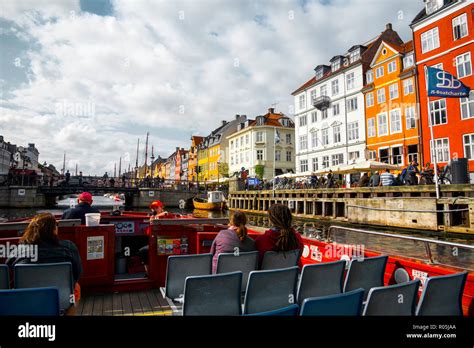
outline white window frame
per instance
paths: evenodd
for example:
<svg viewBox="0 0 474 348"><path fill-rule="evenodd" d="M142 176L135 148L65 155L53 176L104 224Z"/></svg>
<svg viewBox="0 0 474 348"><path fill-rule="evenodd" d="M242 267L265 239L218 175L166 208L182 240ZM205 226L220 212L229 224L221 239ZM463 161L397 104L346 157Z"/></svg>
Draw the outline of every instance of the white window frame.
<svg viewBox="0 0 474 348"><path fill-rule="evenodd" d="M352 112L358 110L358 102L357 97L354 97L347 100L347 112Z"/></svg>
<svg viewBox="0 0 474 348"><path fill-rule="evenodd" d="M369 138L376 137L376 126L375 117L370 117L372 118L368 118L367 125L368 123L368 136Z"/></svg>
<svg viewBox="0 0 474 348"><path fill-rule="evenodd" d="M341 127L339 126L334 126L333 129L333 143L336 144L341 142Z"/></svg>
<svg viewBox="0 0 474 348"><path fill-rule="evenodd" d="M318 132L316 131L311 133L311 146L312 148L316 148L318 145Z"/></svg>
<svg viewBox="0 0 474 348"><path fill-rule="evenodd" d="M410 106L405 108L405 112L406 128L407 130L416 128L416 111L414 106Z"/></svg>
<svg viewBox="0 0 474 348"><path fill-rule="evenodd" d="M449 138L438 138L434 140L436 141L437 159L437 163L445 163L450 161L450 145ZM433 140L430 140L430 152L431 160L432 164L434 162L433 151ZM446 157L447 154L447 159Z"/></svg>
<svg viewBox="0 0 474 348"><path fill-rule="evenodd" d="M321 138L322 136L321 142L323 146L329 145L329 129L327 128L321 130Z"/></svg>
<svg viewBox="0 0 474 348"><path fill-rule="evenodd" d="M393 134L402 133L403 129L402 124L402 120L401 109L397 108L399 109L396 109L390 110L390 134ZM395 115L399 116L396 118L393 116ZM396 123L394 123L395 121L396 119Z"/></svg>
<svg viewBox="0 0 474 348"><path fill-rule="evenodd" d="M303 127L307 125L307 116L306 114L301 116L300 115L299 122L299 127Z"/></svg>
<svg viewBox="0 0 474 348"><path fill-rule="evenodd" d="M307 135L301 135L299 138L299 140L300 150L305 151L303 150L307 150L308 146L307 141Z"/></svg>
<svg viewBox="0 0 474 348"><path fill-rule="evenodd" d="M442 114L444 110L445 118L445 122L435 123L433 123L433 126L443 125L448 123L448 119L447 106L446 99L437 99L439 100L431 101L429 104L430 116L429 120L429 124L431 124L433 119L433 115L435 113L439 113L439 118L441 122L442 120ZM435 110L433 110L433 106L437 104L439 104L439 108L438 106ZM437 118L434 118L435 122ZM442 106L444 103L444 107Z"/></svg>
<svg viewBox="0 0 474 348"><path fill-rule="evenodd" d="M389 96L390 100L393 100L399 98L399 90L398 83L394 83L394 84L389 85Z"/></svg>
<svg viewBox="0 0 474 348"><path fill-rule="evenodd" d="M359 139L359 126L358 121L353 121L355 122L350 122L347 124L348 140L349 141L354 141Z"/></svg>
<svg viewBox="0 0 474 348"><path fill-rule="evenodd" d="M312 171L314 172L318 170L319 169L318 166L318 159L317 157L313 157L312 160Z"/></svg>
<svg viewBox="0 0 474 348"><path fill-rule="evenodd" d="M377 103L380 104L387 102L386 101L386 96L385 87L384 87L377 90ZM381 96L382 97L383 95L383 100L382 100Z"/></svg>
<svg viewBox="0 0 474 348"><path fill-rule="evenodd" d="M395 61L390 61L392 62L388 63L388 69L387 69L389 74L395 72L397 69L397 62Z"/></svg>
<svg viewBox="0 0 474 348"><path fill-rule="evenodd" d="M332 166L337 166L335 165L343 164L344 162L344 154L342 153L338 153L336 154L332 154L331 157L331 162Z"/></svg>
<svg viewBox="0 0 474 348"><path fill-rule="evenodd" d="M374 93L372 92L366 94L366 105L367 107L371 107L374 106Z"/></svg>
<svg viewBox="0 0 474 348"><path fill-rule="evenodd" d="M377 68L376 71L376 78L380 78L384 76L384 66L381 66Z"/></svg>
<svg viewBox="0 0 474 348"><path fill-rule="evenodd" d="M375 82L374 81L374 75L373 70L369 70L366 74L366 78L367 84Z"/></svg>
<svg viewBox="0 0 474 348"><path fill-rule="evenodd" d="M388 113L386 112L382 112L384 113L379 113L377 116L377 134L379 137L389 135L389 124ZM386 132L381 132L381 116L384 116L385 121L384 128L385 130L386 128Z"/></svg>
<svg viewBox="0 0 474 348"><path fill-rule="evenodd" d="M460 111L461 119L464 120L474 118L474 91L471 91L470 94L469 98L460 98ZM463 106L467 112L467 117L463 111ZM471 103L472 105L472 113L471 110Z"/></svg>
<svg viewBox="0 0 474 348"><path fill-rule="evenodd" d="M320 88L320 96L326 96L328 95L327 90L327 85L322 85Z"/></svg>
<svg viewBox="0 0 474 348"><path fill-rule="evenodd" d="M337 116L340 115L340 105L339 103L335 103L334 105L333 103L333 116Z"/></svg>
<svg viewBox="0 0 474 348"><path fill-rule="evenodd" d="M460 15L454 18L453 18L452 22L453 32L453 40L455 41L463 38L469 35L469 30L467 20L467 15L468 14L464 13ZM458 25L461 28L460 33L461 31L461 36L457 38L456 37L456 30L455 30ZM465 32L463 36L462 29L463 28L465 28ZM460 23L455 23L457 21Z"/></svg>
<svg viewBox="0 0 474 348"><path fill-rule="evenodd" d="M328 168L329 166L329 156L327 155L325 156L323 156L322 159L322 168L325 169L323 168Z"/></svg>
<svg viewBox="0 0 474 348"><path fill-rule="evenodd" d="M440 47L440 42L439 31L438 27L435 27L421 34L421 38L422 52L423 54L431 51L436 49Z"/></svg>
<svg viewBox="0 0 474 348"><path fill-rule="evenodd" d="M263 162L264 158L264 151L260 149L257 149L256 152L256 159L258 160L262 160ZM262 158L259 158L260 157Z"/></svg>
<svg viewBox="0 0 474 348"><path fill-rule="evenodd" d="M464 158L466 158L469 160L474 160L474 133L471 133L467 134L463 134L462 139L463 137L463 142ZM466 146L469 146L470 157L468 154L466 150ZM466 139L467 135L470 139L469 138L469 143L466 143Z"/></svg>
<svg viewBox="0 0 474 348"><path fill-rule="evenodd" d="M410 78L403 80L404 96L415 93L414 92L414 80L413 78Z"/></svg>
<svg viewBox="0 0 474 348"><path fill-rule="evenodd" d="M408 54L403 58L403 65L404 69L406 69L414 66L414 54L412 53Z"/></svg>
<svg viewBox="0 0 474 348"><path fill-rule="evenodd" d="M317 121L317 113L318 112L314 111L312 112L311 113L311 123L316 123Z"/></svg>
<svg viewBox="0 0 474 348"><path fill-rule="evenodd" d="M347 89L350 90L355 88L355 74L354 72L350 72L352 73L347 74L346 79Z"/></svg>
<svg viewBox="0 0 474 348"><path fill-rule="evenodd" d="M307 172L308 170L308 160L306 159L301 159L300 162L300 171L303 172Z"/></svg>
<svg viewBox="0 0 474 348"><path fill-rule="evenodd" d="M455 58L456 62L457 76L459 79L467 77L472 75L472 65L471 52L465 52Z"/></svg>
<svg viewBox="0 0 474 348"><path fill-rule="evenodd" d="M331 83L332 96L334 96L338 94L339 94L339 83L338 85L339 80L337 78L335 81L334 79Z"/></svg>
<svg viewBox="0 0 474 348"><path fill-rule="evenodd" d="M292 162L292 151L286 151L286 161L288 162Z"/></svg>
<svg viewBox="0 0 474 348"><path fill-rule="evenodd" d="M305 94L301 94L299 97L299 109L301 110L306 108L306 101Z"/></svg>
<svg viewBox="0 0 474 348"><path fill-rule="evenodd" d="M256 143L263 143L264 141L264 139L263 132L256 132Z"/></svg>

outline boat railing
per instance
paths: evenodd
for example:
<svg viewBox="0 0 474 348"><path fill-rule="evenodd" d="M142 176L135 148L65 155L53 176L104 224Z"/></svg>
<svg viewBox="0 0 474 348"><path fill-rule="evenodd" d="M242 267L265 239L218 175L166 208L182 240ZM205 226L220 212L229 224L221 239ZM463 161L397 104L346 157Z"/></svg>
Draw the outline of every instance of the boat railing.
<svg viewBox="0 0 474 348"><path fill-rule="evenodd" d="M184 219L155 219L150 221L151 225L167 226L174 225L212 225L225 225L229 223L229 218L188 218Z"/></svg>
<svg viewBox="0 0 474 348"><path fill-rule="evenodd" d="M474 245L464 244L406 235L372 231L354 228L338 226L330 226L328 230L328 241L337 243L354 245L361 243L363 247L372 251L420 259L431 264L447 265L464 269L474 270Z"/></svg>
<svg viewBox="0 0 474 348"><path fill-rule="evenodd" d="M0 231L9 231L16 230L20 231L25 230L28 225L29 225L29 221L23 221L21 222L8 222L0 223ZM80 226L81 224L81 220L79 219L69 219L67 220L58 220L58 226L61 227L67 227Z"/></svg>

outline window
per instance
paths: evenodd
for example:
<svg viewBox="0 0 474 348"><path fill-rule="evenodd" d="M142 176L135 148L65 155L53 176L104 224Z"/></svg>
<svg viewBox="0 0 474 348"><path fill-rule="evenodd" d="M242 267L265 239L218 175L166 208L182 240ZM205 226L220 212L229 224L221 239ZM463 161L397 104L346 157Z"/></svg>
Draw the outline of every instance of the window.
<svg viewBox="0 0 474 348"><path fill-rule="evenodd" d="M378 136L381 136L388 135L388 126L387 113L382 113L377 116L378 118Z"/></svg>
<svg viewBox="0 0 474 348"><path fill-rule="evenodd" d="M378 90L377 91L377 100L379 104L384 103L385 103L386 99L385 94L385 88L383 88Z"/></svg>
<svg viewBox="0 0 474 348"><path fill-rule="evenodd" d="M355 77L353 72L346 76L347 82L347 86L348 90L353 89L355 86Z"/></svg>
<svg viewBox="0 0 474 348"><path fill-rule="evenodd" d="M405 110L406 125L406 129L412 129L416 128L416 121L415 108L413 107L407 107Z"/></svg>
<svg viewBox="0 0 474 348"><path fill-rule="evenodd" d="M262 143L263 141L263 132L256 132L256 142L258 143Z"/></svg>
<svg viewBox="0 0 474 348"><path fill-rule="evenodd" d="M305 96L304 94L303 94L299 96L299 109L304 109L306 107Z"/></svg>
<svg viewBox="0 0 474 348"><path fill-rule="evenodd" d="M359 135L358 122L356 121L357 122L352 122L347 124L348 134L348 140L350 141L359 139Z"/></svg>
<svg viewBox="0 0 474 348"><path fill-rule="evenodd" d="M230 146L232 151L234 148L234 141L230 141Z"/></svg>
<svg viewBox="0 0 474 348"><path fill-rule="evenodd" d="M338 143L341 142L341 131L340 126L334 126L333 131L333 137L334 143Z"/></svg>
<svg viewBox="0 0 474 348"><path fill-rule="evenodd" d="M414 66L414 55L412 54L407 54L403 59L403 63L404 69L406 69Z"/></svg>
<svg viewBox="0 0 474 348"><path fill-rule="evenodd" d="M335 61L334 61L331 66L333 72L334 72L340 69L340 61L339 59Z"/></svg>
<svg viewBox="0 0 474 348"><path fill-rule="evenodd" d="M355 98L348 99L347 102L347 111L350 112L357 110L358 107L357 102L357 97L353 97Z"/></svg>
<svg viewBox="0 0 474 348"><path fill-rule="evenodd" d="M402 165L403 165L403 147L401 146L396 146L391 148L392 154L392 164L397 165L397 164Z"/></svg>
<svg viewBox="0 0 474 348"><path fill-rule="evenodd" d="M292 139L291 134L286 134L286 142L287 144L291 144L292 143Z"/></svg>
<svg viewBox="0 0 474 348"><path fill-rule="evenodd" d="M256 153L257 160L263 160L263 150L257 150Z"/></svg>
<svg viewBox="0 0 474 348"><path fill-rule="evenodd" d="M329 143L329 139L328 130L327 128L322 130L322 144L324 145L328 145Z"/></svg>
<svg viewBox="0 0 474 348"><path fill-rule="evenodd" d="M357 49L351 52L350 53L350 58L349 56L350 63L354 63L356 61L360 59L360 49Z"/></svg>
<svg viewBox="0 0 474 348"><path fill-rule="evenodd" d="M259 126L263 126L265 123L265 118L262 116L258 116L257 119L257 125Z"/></svg>
<svg viewBox="0 0 474 348"><path fill-rule="evenodd" d="M337 104L333 104L333 116L336 116L340 114L340 108L339 103L335 103Z"/></svg>
<svg viewBox="0 0 474 348"><path fill-rule="evenodd" d="M453 27L453 34L454 40L457 40L462 38L468 35L468 32L467 17L465 13L453 19L452 23Z"/></svg>
<svg viewBox="0 0 474 348"><path fill-rule="evenodd" d="M234 157L232 156L230 156L230 161L232 166L234 163Z"/></svg>
<svg viewBox="0 0 474 348"><path fill-rule="evenodd" d="M249 162L249 151L246 151L246 157L245 155L246 159L246 162Z"/></svg>
<svg viewBox="0 0 474 348"><path fill-rule="evenodd" d="M275 153L275 161L281 161L281 152L280 150L276 150Z"/></svg>
<svg viewBox="0 0 474 348"><path fill-rule="evenodd" d="M438 28L436 27L426 32L421 35L422 47L422 53L426 53L435 49L439 47L440 45Z"/></svg>
<svg viewBox="0 0 474 348"><path fill-rule="evenodd" d="M463 136L464 150L464 157L470 160L474 159L474 134L467 134Z"/></svg>
<svg viewBox="0 0 474 348"><path fill-rule="evenodd" d="M312 148L318 147L317 146L317 138L318 136L317 131L312 133L311 134L311 142Z"/></svg>
<svg viewBox="0 0 474 348"><path fill-rule="evenodd" d="M323 68L319 68L316 72L316 79L320 79L322 78L324 73Z"/></svg>
<svg viewBox="0 0 474 348"><path fill-rule="evenodd" d="M456 62L457 72L458 78L461 78L472 75L471 54L470 52L469 52L456 57Z"/></svg>
<svg viewBox="0 0 474 348"><path fill-rule="evenodd" d="M366 75L367 84L371 83L375 80L374 79L373 71L371 70L367 72Z"/></svg>
<svg viewBox="0 0 474 348"><path fill-rule="evenodd" d="M249 145L249 134L246 134L245 137L245 141L246 145Z"/></svg>
<svg viewBox="0 0 474 348"><path fill-rule="evenodd" d="M368 137L374 137L376 136L375 123L375 118L369 118L368 121Z"/></svg>
<svg viewBox="0 0 474 348"><path fill-rule="evenodd" d="M385 67L381 66L377 68L376 71L376 78L380 78L380 77L384 76L384 68Z"/></svg>
<svg viewBox="0 0 474 348"><path fill-rule="evenodd" d="M390 161L389 148L379 148L379 158L380 162L386 163L390 163Z"/></svg>
<svg viewBox="0 0 474 348"><path fill-rule="evenodd" d="M397 65L396 61L393 61L388 64L388 73L392 73L396 71L397 67Z"/></svg>
<svg viewBox="0 0 474 348"><path fill-rule="evenodd" d="M371 160L376 160L376 151L374 150L369 150L368 153L368 159Z"/></svg>
<svg viewBox="0 0 474 348"><path fill-rule="evenodd" d="M353 152L349 152L349 161L352 162L358 159L359 159L360 155L359 151L355 151Z"/></svg>
<svg viewBox="0 0 474 348"><path fill-rule="evenodd" d="M243 163L243 153L240 153L240 163ZM214 169L216 169L215 167Z"/></svg>
<svg viewBox="0 0 474 348"><path fill-rule="evenodd" d="M371 92L366 95L366 103L367 107L372 107L374 104L374 96L373 92Z"/></svg>
<svg viewBox="0 0 474 348"><path fill-rule="evenodd" d="M460 99L461 113L461 118L464 119L474 118L474 92L470 92L469 98L462 98Z"/></svg>
<svg viewBox="0 0 474 348"><path fill-rule="evenodd" d="M329 156L323 156L322 161L322 168L328 168L329 166Z"/></svg>
<svg viewBox="0 0 474 348"><path fill-rule="evenodd" d="M391 100L395 99L399 97L398 88L398 84L393 84L389 86L389 90L390 100Z"/></svg>
<svg viewBox="0 0 474 348"><path fill-rule="evenodd" d="M321 115L323 120L328 118L328 113L327 108L326 110L322 110L321 113Z"/></svg>
<svg viewBox="0 0 474 348"><path fill-rule="evenodd" d="M316 158L312 158L312 170L313 172L318 170L318 158L314 157Z"/></svg>
<svg viewBox="0 0 474 348"><path fill-rule="evenodd" d="M331 156L332 158L332 166L335 166L343 163L344 162L343 158L343 154L335 154Z"/></svg>
<svg viewBox="0 0 474 348"><path fill-rule="evenodd" d="M403 81L404 91L404 95L406 95L414 93L414 82L412 78L411 78Z"/></svg>
<svg viewBox="0 0 474 348"><path fill-rule="evenodd" d="M443 138L441 139L435 139L436 152L437 162L449 162L450 160L449 138ZM430 143L431 153L431 161L434 162L434 153L433 142L431 139Z"/></svg>
<svg viewBox="0 0 474 348"><path fill-rule="evenodd" d="M434 101L430 102L430 111L431 117L430 119L432 124L435 125L446 124L447 122L447 117L446 100L444 99Z"/></svg>
<svg viewBox="0 0 474 348"><path fill-rule="evenodd" d="M303 159L305 160L300 160L300 171L303 172L307 172L308 170L308 163L307 159Z"/></svg>
<svg viewBox="0 0 474 348"><path fill-rule="evenodd" d="M292 162L292 152L290 151L286 151L286 161L288 162Z"/></svg>
<svg viewBox="0 0 474 348"><path fill-rule="evenodd" d="M433 13L442 7L444 3L444 0L426 0L425 2L426 10L426 14L429 15Z"/></svg>
<svg viewBox="0 0 474 348"><path fill-rule="evenodd" d="M418 151L418 145L409 145L407 146L408 158L408 163L410 163L414 161L419 162L418 160L419 156Z"/></svg>
<svg viewBox="0 0 474 348"><path fill-rule="evenodd" d="M300 115L299 122L299 126L302 127L307 125L307 116L305 115L301 116Z"/></svg>
<svg viewBox="0 0 474 348"><path fill-rule="evenodd" d="M323 96L327 96L327 87L328 86L324 85L320 87L320 95Z"/></svg>
<svg viewBox="0 0 474 348"><path fill-rule="evenodd" d="M398 109L390 111L390 133L399 133L402 131L401 122L401 114L400 109Z"/></svg>
<svg viewBox="0 0 474 348"><path fill-rule="evenodd" d="M311 100L311 101L315 101L314 100L317 96L317 91L318 90L314 89L310 92Z"/></svg>
<svg viewBox="0 0 474 348"><path fill-rule="evenodd" d="M317 121L317 112L315 111L311 113L311 121L312 123L316 123Z"/></svg>
<svg viewBox="0 0 474 348"><path fill-rule="evenodd" d="M300 150L306 150L307 148L307 135L302 135L304 136L300 136Z"/></svg>
<svg viewBox="0 0 474 348"><path fill-rule="evenodd" d="M334 80L331 82L332 94L333 96L338 94L339 92L339 87L338 80Z"/></svg>

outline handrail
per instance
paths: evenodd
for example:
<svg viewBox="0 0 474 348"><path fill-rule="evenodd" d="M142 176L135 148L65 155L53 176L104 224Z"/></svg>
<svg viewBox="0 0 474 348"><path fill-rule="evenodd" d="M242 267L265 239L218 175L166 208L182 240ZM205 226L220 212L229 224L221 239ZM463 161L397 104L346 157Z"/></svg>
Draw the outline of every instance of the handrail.
<svg viewBox="0 0 474 348"><path fill-rule="evenodd" d="M177 218L179 219L155 219L150 221L151 226L152 225L181 225L202 224L221 224L225 225L229 223L229 218L189 218L181 219Z"/></svg>
<svg viewBox="0 0 474 348"><path fill-rule="evenodd" d="M469 245L457 243L436 240L411 236L399 235L392 234L380 232L370 231L359 229L345 227L339 226L333 226L335 225L329 227L328 234L334 229L340 229L352 232L355 232L369 234L382 236L409 240L414 241L418 241L426 243L431 243L448 246L467 249L474 250L474 245Z"/></svg>
<svg viewBox="0 0 474 348"><path fill-rule="evenodd" d="M13 230L22 230L26 228L29 224L29 220L24 222L8 222L0 223L0 231ZM61 227L66 227L77 226L81 225L81 220L79 219L67 219L65 220L58 220L58 226Z"/></svg>

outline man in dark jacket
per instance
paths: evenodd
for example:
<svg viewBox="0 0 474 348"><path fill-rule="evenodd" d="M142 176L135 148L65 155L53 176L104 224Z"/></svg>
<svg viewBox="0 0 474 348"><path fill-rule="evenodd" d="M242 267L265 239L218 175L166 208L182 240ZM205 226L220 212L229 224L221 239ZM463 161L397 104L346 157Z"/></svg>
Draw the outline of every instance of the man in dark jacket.
<svg viewBox="0 0 474 348"><path fill-rule="evenodd" d="M96 208L91 206L93 201L92 196L89 192L84 192L79 195L78 200L78 205L65 211L62 216L62 219L81 219L81 224L85 224L85 215L89 213L99 213L99 210Z"/></svg>

